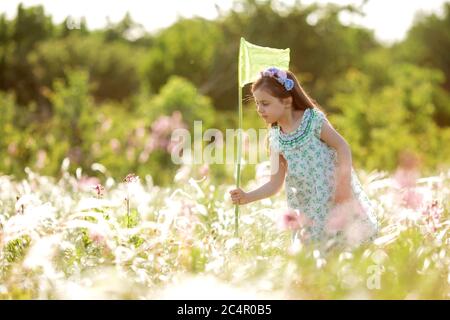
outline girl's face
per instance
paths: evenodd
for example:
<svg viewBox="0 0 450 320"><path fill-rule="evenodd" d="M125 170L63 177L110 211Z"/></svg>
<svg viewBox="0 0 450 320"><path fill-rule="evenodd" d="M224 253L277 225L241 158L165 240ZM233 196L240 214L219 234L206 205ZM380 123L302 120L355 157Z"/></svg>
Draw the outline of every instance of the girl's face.
<svg viewBox="0 0 450 320"><path fill-rule="evenodd" d="M286 105L281 102L278 98L271 95L265 90L256 89L253 93L256 105L257 111L260 117L262 117L266 123L273 123L277 121L283 116L286 111Z"/></svg>

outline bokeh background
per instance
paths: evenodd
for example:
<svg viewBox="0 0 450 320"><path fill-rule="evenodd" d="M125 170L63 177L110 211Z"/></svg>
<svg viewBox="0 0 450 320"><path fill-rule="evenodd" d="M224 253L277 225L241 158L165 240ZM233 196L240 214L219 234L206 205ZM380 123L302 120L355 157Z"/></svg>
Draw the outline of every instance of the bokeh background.
<svg viewBox="0 0 450 320"><path fill-rule="evenodd" d="M448 168L450 132L450 2L442 2L439 12L418 13L403 39L388 42L379 40L371 29L347 22L342 17L361 18L368 1L347 5L294 2L245 0L230 2L226 10L217 6L217 15L213 20L197 16L189 18L180 17L169 25L148 33L128 12L123 12L123 18L99 28L89 29L84 18L68 16L63 22L55 23L44 5L18 5L14 16L0 14L0 173L24 178L26 166L44 175L58 176L63 158L70 158L70 173L81 167L86 175L101 178L102 174L91 168L94 163L102 163L113 177L120 178L131 172L141 175L151 175L156 185L169 185L178 167L170 159L170 133L177 127L192 128L194 120L203 120L203 128L237 128L237 59L240 36L257 45L291 49L291 68L308 92L323 108L336 128L350 143L356 169L369 171L376 170L392 172L403 161L418 167L424 175L430 175ZM265 124L257 116L253 101L248 97L249 89L245 88L244 128L265 128ZM207 168L215 181L233 183L233 165L212 165ZM243 180L255 176L254 166L244 166Z"/></svg>

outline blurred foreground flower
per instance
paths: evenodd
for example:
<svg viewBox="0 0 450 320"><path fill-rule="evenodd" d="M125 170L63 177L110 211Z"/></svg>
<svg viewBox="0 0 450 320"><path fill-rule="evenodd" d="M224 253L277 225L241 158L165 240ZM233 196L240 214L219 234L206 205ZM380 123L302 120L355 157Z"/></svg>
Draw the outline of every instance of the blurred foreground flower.
<svg viewBox="0 0 450 320"><path fill-rule="evenodd" d="M92 193L102 191L101 186L91 185L90 194L79 194L76 187L81 176L81 169L75 177L65 172L60 182L28 171L28 179L19 181L10 176L0 176L0 299L129 299L180 298L257 299L261 298L328 299L366 298L371 299L449 299L448 250L450 224L448 206L450 172L419 180L414 190L424 197L422 204L415 210L415 194L409 194L407 204L397 201L399 192L409 188L393 188L392 177L375 173L366 183L379 220L379 233L374 241L359 249L353 245L362 243L372 231L370 221L359 215L358 207L351 203L336 208L329 222L330 240L322 247L309 242L311 221L297 210L277 211L286 201L280 196L267 204L260 202L252 203L242 217L243 238L233 238L233 209L224 196L229 186L224 183L213 184L210 179L194 180L198 167L184 166L175 185L167 188L143 185L134 174L127 175L123 183L116 183L110 176L105 182L106 193L101 199ZM132 208L128 227L123 200L126 195ZM293 239L276 229L277 225L292 231ZM262 166L255 178L266 176L270 168ZM378 276L381 284L377 290L370 289L368 283L375 284ZM193 272L200 275L192 279ZM69 166L68 158L63 164Z"/></svg>
<svg viewBox="0 0 450 320"><path fill-rule="evenodd" d="M349 224L351 222L355 219L364 215L364 210L358 201L352 200L338 204L334 206L330 213L330 215L326 225L326 229L328 233L334 233L339 231L343 231Z"/></svg>
<svg viewBox="0 0 450 320"><path fill-rule="evenodd" d="M94 177L82 176L78 181L78 182L77 186L79 190L85 191L89 191L98 184L100 183L100 180L98 178Z"/></svg>
<svg viewBox="0 0 450 320"><path fill-rule="evenodd" d="M304 227L311 226L314 222L303 213L296 209L287 209L287 210L283 212L280 223L280 228L283 230L296 230L300 229Z"/></svg>
<svg viewBox="0 0 450 320"><path fill-rule="evenodd" d="M209 174L209 167L208 163L206 163L202 165L198 170L199 173L201 177L206 176Z"/></svg>
<svg viewBox="0 0 450 320"><path fill-rule="evenodd" d="M210 275L204 276L195 276L176 279L169 285L156 292L154 298L163 300L170 299L180 300L181 299L187 299L202 300L206 299L210 300L247 299L284 299L285 297L279 292L275 292L267 293L249 286L243 287L238 287L221 281Z"/></svg>
<svg viewBox="0 0 450 320"><path fill-rule="evenodd" d="M373 236L377 231L376 226L371 222L367 213L359 201L352 199L352 200L344 202L333 207L325 227L326 232L331 235L339 233L343 233L345 242L350 245L358 245Z"/></svg>

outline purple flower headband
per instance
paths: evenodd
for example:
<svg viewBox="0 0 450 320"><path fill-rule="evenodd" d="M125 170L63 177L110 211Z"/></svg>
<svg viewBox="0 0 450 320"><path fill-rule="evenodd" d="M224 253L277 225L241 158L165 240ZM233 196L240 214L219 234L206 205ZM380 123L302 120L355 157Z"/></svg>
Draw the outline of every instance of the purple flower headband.
<svg viewBox="0 0 450 320"><path fill-rule="evenodd" d="M288 91L292 90L294 86L294 81L291 79L287 78L287 73L283 70L279 69L275 67L270 67L261 72L261 76L266 76L274 78L278 82Z"/></svg>

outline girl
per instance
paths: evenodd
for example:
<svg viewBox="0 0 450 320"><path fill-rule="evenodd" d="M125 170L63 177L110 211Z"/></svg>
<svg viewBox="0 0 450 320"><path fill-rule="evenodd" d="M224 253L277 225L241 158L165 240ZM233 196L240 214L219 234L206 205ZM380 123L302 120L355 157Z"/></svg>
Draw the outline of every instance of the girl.
<svg viewBox="0 0 450 320"><path fill-rule="evenodd" d="M261 72L261 76L252 86L251 91L255 100L258 114L269 124L269 134L271 173L271 181L250 192L245 192L239 188L229 191L234 204L245 204L269 197L277 193L285 182L287 204L290 213L302 227L293 232L293 240L310 241L321 241L329 239L330 234L336 239L346 236L350 238L363 231L364 240L372 238L378 229L377 222L369 200L364 192L352 166L352 159L350 147L343 137L334 129L316 103L305 92L292 72L272 67ZM357 220L361 228L345 233L344 229Z"/></svg>

